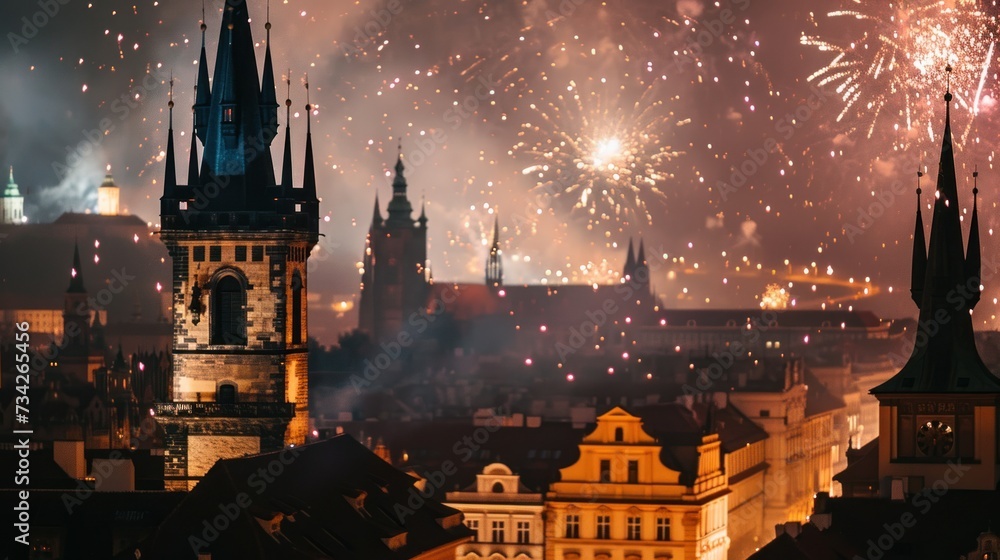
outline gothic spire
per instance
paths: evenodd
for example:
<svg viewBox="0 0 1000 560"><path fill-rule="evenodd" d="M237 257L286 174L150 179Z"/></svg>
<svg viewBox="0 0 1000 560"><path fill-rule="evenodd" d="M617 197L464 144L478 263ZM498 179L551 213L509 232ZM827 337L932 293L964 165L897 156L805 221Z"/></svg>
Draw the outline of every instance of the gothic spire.
<svg viewBox="0 0 1000 560"><path fill-rule="evenodd" d="M980 300L981 292L980 288L981 282L981 256L978 211L978 169L973 172L974 186L973 190L974 200L965 264L965 274L970 294L969 308L973 309Z"/></svg>
<svg viewBox="0 0 1000 560"><path fill-rule="evenodd" d="M637 267L643 267L647 265L645 256L644 245L644 240L640 237L640 243L638 253L636 259L636 263L635 263Z"/></svg>
<svg viewBox="0 0 1000 560"><path fill-rule="evenodd" d="M303 198L307 201L315 201L317 197L315 167L311 131L311 115L313 108L310 101L308 76L306 76L305 88L307 95L307 103L306 107L307 117L307 133L305 155L305 162L303 184L304 189Z"/></svg>
<svg viewBox="0 0 1000 560"><path fill-rule="evenodd" d="M630 237L628 248L628 253L626 259L626 263L624 267L622 275L624 277L630 277L634 275L636 264L635 254L633 248L633 243Z"/></svg>
<svg viewBox="0 0 1000 560"><path fill-rule="evenodd" d="M398 147L397 161L395 165L395 176L392 183L393 195L388 205L388 211L389 215L386 224L393 226L413 226L412 213L412 206L407 197L407 182L404 175L405 168L402 159L401 143Z"/></svg>
<svg viewBox="0 0 1000 560"><path fill-rule="evenodd" d="M383 219L380 210L378 195L376 191L374 206L372 222L371 227L380 227L383 223Z"/></svg>
<svg viewBox="0 0 1000 560"><path fill-rule="evenodd" d="M197 147L197 88L195 85L195 94L196 98L195 105L192 106L192 113L194 121L194 130L191 137L189 156L188 175L187 185L190 188L197 186L199 181L199 169Z"/></svg>
<svg viewBox="0 0 1000 560"><path fill-rule="evenodd" d="M205 19L205 5L203 0L202 19L200 26L202 39L196 88L195 115L195 131L197 136L204 144L206 140L208 123L212 100L206 50L206 35L207 25Z"/></svg>
<svg viewBox="0 0 1000 560"><path fill-rule="evenodd" d="M418 219L418 223L420 227L426 229L426 224L427 226L428 219L426 215L426 202L424 197L422 195L421 200L421 211L420 215Z"/></svg>
<svg viewBox="0 0 1000 560"><path fill-rule="evenodd" d="M260 97L260 109L265 141L269 143L273 140L277 133L278 126L277 121L277 111L279 106L277 102L275 81L270 46L270 32L272 25L270 21L270 2L267 1L267 14L265 26L266 34L266 45Z"/></svg>
<svg viewBox="0 0 1000 560"><path fill-rule="evenodd" d="M80 255L78 242L74 241L74 249L73 264L71 272L71 280L66 293L86 293L83 279Z"/></svg>
<svg viewBox="0 0 1000 560"><path fill-rule="evenodd" d="M871 390L872 394L915 393L945 394L950 393L1000 393L1000 381L984 364L976 349L971 312L979 296L978 290L979 278L974 279L976 290L972 290L971 268L964 254L950 120L950 104L952 93L945 93L946 116L930 234L924 283L921 296L918 323L921 327L916 337L912 354L898 374ZM973 233L970 237L970 248L979 249ZM974 228L978 227L978 211L974 209ZM977 261L973 258L973 269Z"/></svg>
<svg viewBox="0 0 1000 560"><path fill-rule="evenodd" d="M21 196L19 190L18 186L15 181L14 177L13 166L10 166L9 171L9 179L8 183L4 192L4 197L17 197Z"/></svg>
<svg viewBox="0 0 1000 560"><path fill-rule="evenodd" d="M921 306L927 266L927 250L923 227L921 195L920 179L924 173L918 169L917 174L917 207L911 269L911 297L917 305Z"/></svg>
<svg viewBox="0 0 1000 560"><path fill-rule="evenodd" d="M493 233L493 239L486 267L486 282L488 287L499 287L503 285L503 273L501 252L499 244L499 235L498 214L495 218Z"/></svg>
<svg viewBox="0 0 1000 560"><path fill-rule="evenodd" d="M169 94L168 109L169 113L168 122L168 140L166 154L165 191L168 190L174 191L177 187L177 183L174 142L173 123L173 110L174 106L173 95L173 90L174 82L172 72L169 83Z"/></svg>
<svg viewBox="0 0 1000 560"><path fill-rule="evenodd" d="M285 103L286 109L286 119L285 136L281 185L287 196L290 195L293 185L292 162L292 155L290 133L290 111L292 103L290 98L291 78L290 68L286 79L287 91L287 95Z"/></svg>

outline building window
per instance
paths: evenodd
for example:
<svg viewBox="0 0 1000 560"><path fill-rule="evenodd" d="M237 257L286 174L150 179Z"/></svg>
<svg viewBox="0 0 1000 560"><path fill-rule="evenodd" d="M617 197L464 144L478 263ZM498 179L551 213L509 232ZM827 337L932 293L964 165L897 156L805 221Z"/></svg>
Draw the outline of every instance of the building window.
<svg viewBox="0 0 1000 560"><path fill-rule="evenodd" d="M657 525L657 541L670 541L670 519L665 517L658 517L656 521Z"/></svg>
<svg viewBox="0 0 1000 560"><path fill-rule="evenodd" d="M611 482L611 460L602 459L600 462L600 482Z"/></svg>
<svg viewBox="0 0 1000 560"><path fill-rule="evenodd" d="M479 533L479 520L466 520L466 524L469 529L473 532L472 538L474 542L478 541Z"/></svg>
<svg viewBox="0 0 1000 560"><path fill-rule="evenodd" d="M217 281L213 296L213 344L240 345L247 345L246 324L246 314L244 306L244 290L239 280L232 276L225 276Z"/></svg>
<svg viewBox="0 0 1000 560"><path fill-rule="evenodd" d="M264 250L263 246L252 246L252 261L259 262L263 261L264 254Z"/></svg>
<svg viewBox="0 0 1000 560"><path fill-rule="evenodd" d="M505 521L492 521L492 537L491 542L497 543L501 543L505 541Z"/></svg>
<svg viewBox="0 0 1000 560"><path fill-rule="evenodd" d="M770 417L770 411L767 409L761 409L759 415L761 418L765 418Z"/></svg>
<svg viewBox="0 0 1000 560"><path fill-rule="evenodd" d="M247 247L242 245L235 247L235 261L240 262L245 262L247 259Z"/></svg>
<svg viewBox="0 0 1000 560"><path fill-rule="evenodd" d="M222 246L211 246L209 249L209 258L210 262L220 262L222 253Z"/></svg>
<svg viewBox="0 0 1000 560"><path fill-rule="evenodd" d="M624 438L623 435L623 428L621 427L617 427L615 428L614 437L614 441L617 442L623 442Z"/></svg>
<svg viewBox="0 0 1000 560"><path fill-rule="evenodd" d="M568 514L566 517L566 538L579 538L579 534L580 522L579 515L573 514Z"/></svg>
<svg viewBox="0 0 1000 560"><path fill-rule="evenodd" d="M530 543L530 522L526 521L517 521L517 544L526 544Z"/></svg>
<svg viewBox="0 0 1000 560"><path fill-rule="evenodd" d="M504 492L504 488L502 483L498 481L493 484L492 488L492 492L495 493L502 493Z"/></svg>
<svg viewBox="0 0 1000 560"><path fill-rule="evenodd" d="M178 205L179 210L188 210L188 202L186 201L180 201Z"/></svg>
<svg viewBox="0 0 1000 560"><path fill-rule="evenodd" d="M232 123L234 119L234 108L230 107L224 107L223 112L222 119L223 123Z"/></svg>
<svg viewBox="0 0 1000 560"><path fill-rule="evenodd" d="M610 515L597 515L596 534L596 539L610 539Z"/></svg>
<svg viewBox="0 0 1000 560"><path fill-rule="evenodd" d="M302 301L303 283L300 275L297 270L293 275L292 284L292 296L291 300L292 312L292 344L302 344Z"/></svg>
<svg viewBox="0 0 1000 560"><path fill-rule="evenodd" d="M638 516L629 516L627 519L627 533L626 538L629 540L641 540L641 518Z"/></svg>
<svg viewBox="0 0 1000 560"><path fill-rule="evenodd" d="M639 481L639 464L638 460L628 460L628 483L633 484L637 484Z"/></svg>
<svg viewBox="0 0 1000 560"><path fill-rule="evenodd" d="M205 246L194 246L193 249L193 260L196 262L205 262Z"/></svg>
<svg viewBox="0 0 1000 560"><path fill-rule="evenodd" d="M236 386L231 383L224 383L218 387L216 402L220 404L235 404L236 400Z"/></svg>

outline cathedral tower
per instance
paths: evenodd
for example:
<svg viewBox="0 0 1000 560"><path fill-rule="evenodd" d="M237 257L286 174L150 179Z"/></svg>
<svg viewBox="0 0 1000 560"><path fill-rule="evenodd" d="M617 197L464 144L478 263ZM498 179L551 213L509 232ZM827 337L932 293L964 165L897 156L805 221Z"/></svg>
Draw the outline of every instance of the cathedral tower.
<svg viewBox="0 0 1000 560"><path fill-rule="evenodd" d="M195 135L204 146L201 164L197 161L196 144L192 138L187 185L178 184L173 140L172 99L164 187L161 202L161 237L173 258L173 402L156 405L157 420L164 426L169 454L166 473L169 488L190 488L218 459L268 451L304 443L308 426L307 393L307 257L318 240L318 203L310 124L306 142L303 186L292 187L290 173L277 185L270 148L277 133L278 109L270 50L270 21L265 26L268 35L262 76L258 71L246 0L227 0L223 15L213 81L209 84L204 25L194 115ZM286 138L285 159L290 159L290 141ZM286 120L292 103L286 100Z"/></svg>
<svg viewBox="0 0 1000 560"><path fill-rule="evenodd" d="M424 208L416 222L412 218L412 206L407 195L407 184L404 174L405 167L400 154L396 162L392 198L387 206L388 216L384 221L376 197L374 213L367 240L363 262L359 323L361 330L368 332L375 341L396 337L405 326L410 316L426 304L428 289L426 270L426 245L427 219Z"/></svg>

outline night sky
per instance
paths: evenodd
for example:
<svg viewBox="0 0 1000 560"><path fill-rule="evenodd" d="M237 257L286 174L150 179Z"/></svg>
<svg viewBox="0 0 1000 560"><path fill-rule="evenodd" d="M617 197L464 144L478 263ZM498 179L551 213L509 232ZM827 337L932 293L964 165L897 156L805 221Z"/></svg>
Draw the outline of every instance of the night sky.
<svg viewBox="0 0 1000 560"><path fill-rule="evenodd" d="M644 238L656 289L668 307L756 307L768 283L785 287L789 305L805 309L855 306L889 316L914 316L908 277L918 164L925 173L923 204L931 204L944 121L945 66L949 63L959 186L964 211L972 211L972 169L978 164L986 291L974 318L979 328L995 328L1000 282L991 281L999 181L993 162L998 130L996 11L973 0L917 1L902 9L886 2L775 0L676 0L386 1L275 0L270 8L272 52L280 81L290 76L296 183L301 181L305 120L305 73L309 74L324 234L313 260L312 305L330 311L357 300L358 266L376 192L385 206L400 137L414 207L426 196L431 268L436 280L481 281L495 211L499 213L507 283L615 282L629 237ZM173 72L179 177L185 177L200 36L201 2L188 0L70 1L50 17L35 0L0 4L6 39L0 49L0 163L14 166L31 222L50 221L64 211L92 209L108 164L122 190L122 207L155 225L164 172L169 74ZM209 65L214 64L223 1L207 0ZM266 1L249 0L260 67L264 55ZM283 131L274 147L278 162Z"/></svg>

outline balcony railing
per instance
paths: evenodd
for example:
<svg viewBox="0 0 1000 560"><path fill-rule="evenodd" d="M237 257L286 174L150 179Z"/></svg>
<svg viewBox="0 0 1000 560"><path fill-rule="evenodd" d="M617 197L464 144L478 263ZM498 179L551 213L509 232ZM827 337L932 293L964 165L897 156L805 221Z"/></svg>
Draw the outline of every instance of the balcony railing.
<svg viewBox="0 0 1000 560"><path fill-rule="evenodd" d="M176 417L231 417L254 418L289 418L294 416L295 403L273 403L261 402L233 403L175 402L173 403L154 403L154 411L156 416Z"/></svg>

